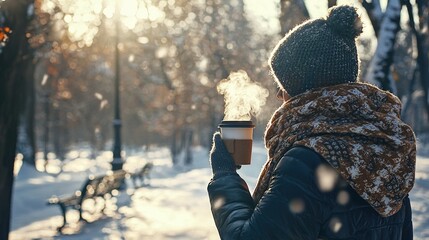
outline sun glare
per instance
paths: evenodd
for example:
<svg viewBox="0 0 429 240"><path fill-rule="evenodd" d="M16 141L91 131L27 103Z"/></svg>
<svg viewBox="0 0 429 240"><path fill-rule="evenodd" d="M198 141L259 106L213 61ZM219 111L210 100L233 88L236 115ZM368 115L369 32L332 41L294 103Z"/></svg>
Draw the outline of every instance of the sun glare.
<svg viewBox="0 0 429 240"><path fill-rule="evenodd" d="M64 27L67 31L70 40L77 42L79 46L89 46L92 44L94 36L98 33L99 28L104 18L110 21L115 17L116 7L116 1L106 0L93 0L89 1L85 0L44 0L42 6L42 10L51 14L55 14L55 8L59 7L64 14L62 17ZM119 5L120 19L122 27L131 30L135 28L140 21L147 21L151 22L156 21L162 21L165 17L164 12L158 8L150 4L149 1L135 0L119 0Z"/></svg>
<svg viewBox="0 0 429 240"><path fill-rule="evenodd" d="M134 28L137 23L136 13L137 13L138 8L138 4L137 0L125 0L121 1L121 8L120 10L122 23L129 29L130 29Z"/></svg>
<svg viewBox="0 0 429 240"><path fill-rule="evenodd" d="M149 20L150 21L158 21L164 19L165 15L163 11L156 7L152 5L147 1L137 0L120 0L120 16L122 24L129 29L133 29L139 21ZM105 3L105 8L103 12L107 18L113 18L115 13L115 1L110 1Z"/></svg>

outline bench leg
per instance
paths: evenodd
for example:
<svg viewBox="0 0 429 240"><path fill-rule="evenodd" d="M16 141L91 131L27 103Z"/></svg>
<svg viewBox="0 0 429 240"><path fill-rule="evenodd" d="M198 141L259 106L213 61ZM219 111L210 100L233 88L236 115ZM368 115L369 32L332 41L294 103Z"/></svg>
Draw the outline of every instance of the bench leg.
<svg viewBox="0 0 429 240"><path fill-rule="evenodd" d="M101 199L103 202L103 207L101 211L103 213L105 213L105 208L106 210L107 204L106 199L103 197L101 197Z"/></svg>
<svg viewBox="0 0 429 240"><path fill-rule="evenodd" d="M136 178L138 178L134 176L132 177L131 177L134 188L135 190L137 187Z"/></svg>
<svg viewBox="0 0 429 240"><path fill-rule="evenodd" d="M82 203L79 208L79 221L83 221L87 223L89 221L87 220L84 218L83 219L82 212L83 214Z"/></svg>
<svg viewBox="0 0 429 240"><path fill-rule="evenodd" d="M80 206L79 209L79 221L83 220L82 214L83 210L82 211L82 206Z"/></svg>
<svg viewBox="0 0 429 240"><path fill-rule="evenodd" d="M144 181L146 185L150 185L150 176L147 174L146 173L144 180Z"/></svg>
<svg viewBox="0 0 429 240"><path fill-rule="evenodd" d="M60 203L59 206L62 212L63 220L63 225L57 228L57 229L60 233L65 226L67 222L66 217L66 207L65 205Z"/></svg>

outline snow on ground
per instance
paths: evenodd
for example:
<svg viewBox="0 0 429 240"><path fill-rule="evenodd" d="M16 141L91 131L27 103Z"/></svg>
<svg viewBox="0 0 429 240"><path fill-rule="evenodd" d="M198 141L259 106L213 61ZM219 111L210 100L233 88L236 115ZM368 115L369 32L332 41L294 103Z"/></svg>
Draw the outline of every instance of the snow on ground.
<svg viewBox="0 0 429 240"><path fill-rule="evenodd" d="M415 185L413 189L410 193L410 197L413 211L413 219L415 238L418 239L429 239L429 200L428 202L429 194L429 155L426 153L429 149L429 145L425 145L427 146L421 147L421 153L425 152L425 157L419 155L417 159L416 170L416 180Z"/></svg>
<svg viewBox="0 0 429 240"><path fill-rule="evenodd" d="M59 173L59 161L51 160L48 166L48 171L57 173L51 174L39 172L24 164L15 180L13 196L12 222L10 240L43 239L152 239L156 240L173 239L193 240L202 239L208 240L219 239L211 214L206 188L211 176L211 172L208 161L208 149L195 148L193 152L194 162L191 166L172 166L168 149L160 148L131 154L126 160L124 168L129 171L141 168L143 164L150 161L154 163L149 185L135 189L131 181L127 180L127 187L115 198L108 202L106 214L91 214L86 211L84 217L90 219L90 223L77 223L78 216L77 211L69 211L68 216L71 223L62 236L56 232L56 228L62 224L62 219L59 207L46 205L46 200L53 195L69 195L80 188L87 176L104 172L110 168L111 153L105 153L92 160L86 151L72 152L63 164L62 171ZM429 239L429 204L427 200L429 187L429 158L418 156L417 166L416 184L410 195L412 202L415 233L415 239ZM252 191L260 170L266 158L266 153L261 143L256 143L253 150L252 165L246 166L239 170L239 174L246 180ZM83 209L95 211L94 206L91 201L87 201Z"/></svg>

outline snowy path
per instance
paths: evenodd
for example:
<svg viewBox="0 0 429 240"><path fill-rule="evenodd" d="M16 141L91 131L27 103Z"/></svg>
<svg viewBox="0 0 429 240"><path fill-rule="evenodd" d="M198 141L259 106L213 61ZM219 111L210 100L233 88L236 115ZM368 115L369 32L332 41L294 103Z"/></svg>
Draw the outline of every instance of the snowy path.
<svg viewBox="0 0 429 240"><path fill-rule="evenodd" d="M151 161L155 164L151 177L150 186L134 189L132 184L128 181L127 190L121 192L116 200L116 204L109 203L106 215L96 215L96 221L87 224L77 225L72 225L70 234L58 235L55 229L63 222L58 206L46 206L46 199L53 195L69 194L80 187L86 176L104 171L110 167L105 157L100 157L94 160L82 157L71 160L64 166L64 171L57 176L40 173L30 168L24 166L16 179L14 187L12 230L11 240L44 239L153 239L213 240L219 239L211 214L206 189L211 173L207 160L208 155L207 150L198 148L194 153L194 163L192 167L183 167L175 168L171 166L167 149L161 149L143 154L128 157L125 169L139 168L144 162ZM429 239L429 180L429 158L419 157L417 164L416 185L410 195L414 212L415 239ZM265 159L265 150L260 143L253 150L252 165L244 167L238 172L247 181L252 191L260 169ZM71 222L77 221L77 212L70 212L69 216Z"/></svg>
<svg viewBox="0 0 429 240"><path fill-rule="evenodd" d="M96 215L97 220L91 223L78 225L72 224L68 230L71 234L61 235L56 234L56 227L62 224L62 218L58 206L46 206L46 199L53 195L68 195L79 188L86 176L108 169L110 165L105 163L101 158L94 160L82 158L70 161L63 172L56 177L44 173L40 173L26 166L21 169L14 186L13 215L11 239L173 239L219 239L212 219L206 189L211 173L207 160L207 150L199 149L194 153L196 163L191 167L183 167L175 168L171 166L168 151L163 149L134 157L128 158L126 168L140 167L143 163L149 160L153 162L155 166L151 175L150 185L135 189L130 180L127 181L127 189L118 196L116 204L109 203L106 216ZM73 224L77 219L77 212L70 211L68 216Z"/></svg>

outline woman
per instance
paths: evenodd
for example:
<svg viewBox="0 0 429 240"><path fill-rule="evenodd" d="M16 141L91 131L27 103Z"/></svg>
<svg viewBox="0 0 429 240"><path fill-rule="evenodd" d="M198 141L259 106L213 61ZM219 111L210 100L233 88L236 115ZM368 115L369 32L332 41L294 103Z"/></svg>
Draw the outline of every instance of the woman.
<svg viewBox="0 0 429 240"><path fill-rule="evenodd" d="M213 216L221 239L413 239L409 193L414 183L416 149L414 133L411 128L400 120L401 103L397 97L374 86L357 82L359 66L355 40L362 31L362 26L355 8L350 6L340 6L330 9L328 17L305 22L295 28L284 37L273 50L270 60L270 66L274 77L280 88L278 96L285 102L273 115L266 129L265 142L268 153L268 159L261 172L252 197L245 182L236 172L236 168L218 133L214 135L210 159L213 176L208 188Z"/></svg>

